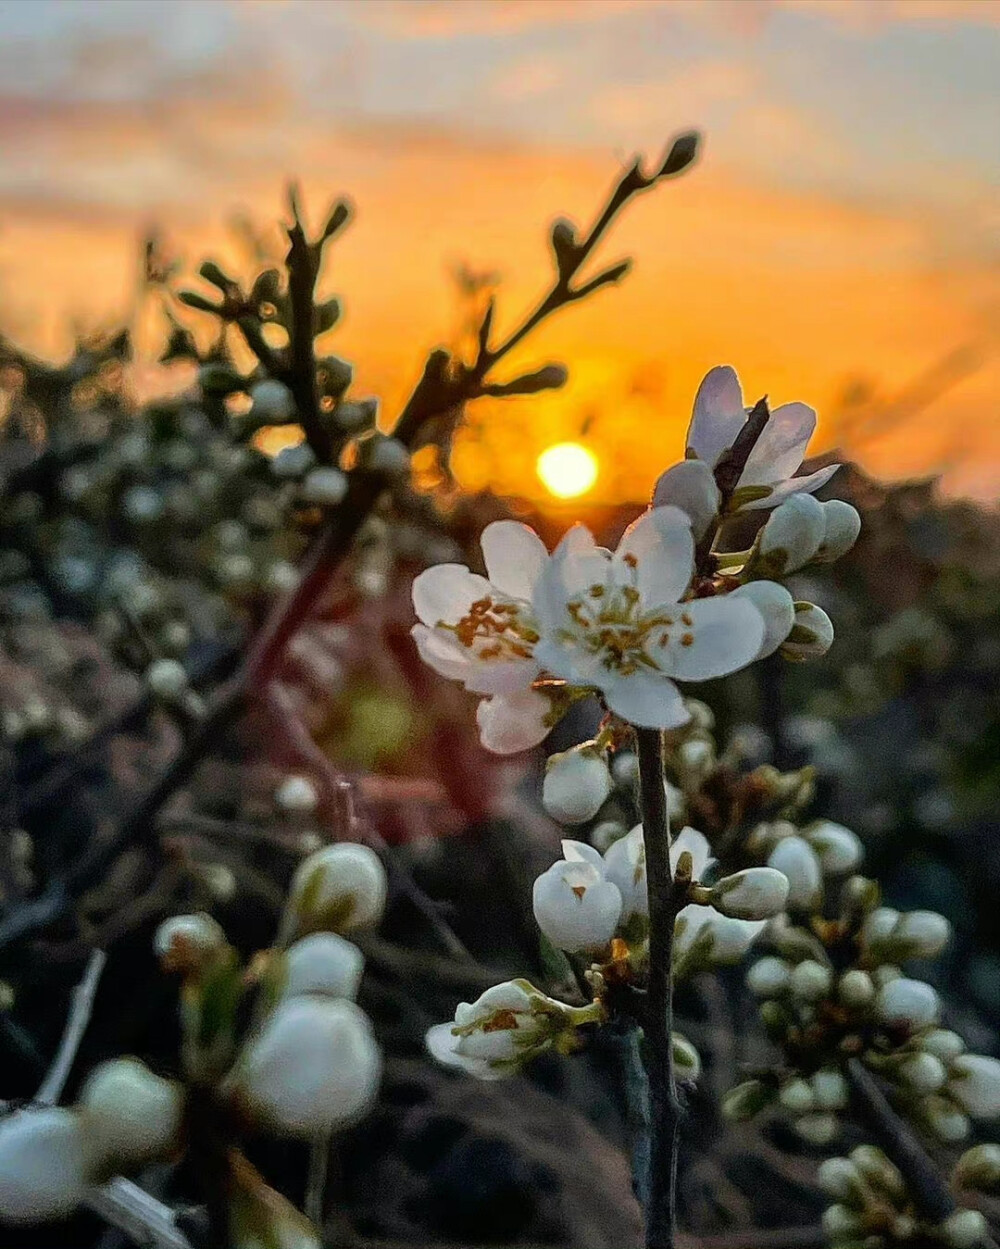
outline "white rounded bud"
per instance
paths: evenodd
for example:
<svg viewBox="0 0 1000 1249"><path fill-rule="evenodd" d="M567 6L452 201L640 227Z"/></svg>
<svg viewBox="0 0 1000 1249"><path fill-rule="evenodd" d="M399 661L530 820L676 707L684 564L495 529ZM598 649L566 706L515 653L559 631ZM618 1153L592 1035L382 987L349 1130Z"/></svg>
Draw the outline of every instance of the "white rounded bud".
<svg viewBox="0 0 1000 1249"><path fill-rule="evenodd" d="M785 575L797 570L814 558L823 542L826 524L822 505L811 495L799 493L793 495L772 512L760 534L759 547L762 565L769 571L777 575Z"/></svg>
<svg viewBox="0 0 1000 1249"><path fill-rule="evenodd" d="M173 700L181 696L188 689L189 681L187 672L183 664L176 659L160 658L153 661L145 671L145 680L148 688L156 697L166 700Z"/></svg>
<svg viewBox="0 0 1000 1249"><path fill-rule="evenodd" d="M828 1113L816 1113L805 1115L797 1119L794 1126L799 1135L810 1144L818 1146L828 1145L836 1138L839 1128L838 1121L835 1115Z"/></svg>
<svg viewBox="0 0 1000 1249"><path fill-rule="evenodd" d="M951 926L948 920L940 914L927 910L919 910L902 914L893 936L892 940L904 947L899 954L899 958L932 958L941 953L950 938Z"/></svg>
<svg viewBox="0 0 1000 1249"><path fill-rule="evenodd" d="M814 1073L811 1080L817 1108L826 1111L845 1109L848 1102L849 1092L846 1081L841 1073L833 1068L824 1068Z"/></svg>
<svg viewBox="0 0 1000 1249"><path fill-rule="evenodd" d="M899 1073L902 1080L914 1090L924 1093L935 1092L943 1086L946 1076L944 1065L937 1057L925 1052L918 1052L908 1057L900 1064Z"/></svg>
<svg viewBox="0 0 1000 1249"><path fill-rule="evenodd" d="M812 1111L815 1105L815 1098L813 1090L808 1082L801 1078L795 1078L786 1082L779 1091L779 1103L786 1109L797 1114L806 1113Z"/></svg>
<svg viewBox="0 0 1000 1249"><path fill-rule="evenodd" d="M611 792L612 779L603 753L590 744L552 755L547 763L543 787L543 806L552 818L564 824L580 824L593 818Z"/></svg>
<svg viewBox="0 0 1000 1249"><path fill-rule="evenodd" d="M759 960L749 968L746 978L748 986L753 994L760 999L771 999L779 996L788 988L790 981L790 968L788 962L773 956L769 956Z"/></svg>
<svg viewBox="0 0 1000 1249"><path fill-rule="evenodd" d="M805 662L825 655L832 645L834 638L834 630L832 622L826 612L817 605L806 602L796 602L794 606L795 622L789 636L780 649L781 656L793 662Z"/></svg>
<svg viewBox="0 0 1000 1249"><path fill-rule="evenodd" d="M78 1114L65 1108L28 1109L13 1113L0 1121L0 1221L17 1224L39 1222L67 1215L82 1201L90 1181L86 1148Z"/></svg>
<svg viewBox="0 0 1000 1249"><path fill-rule="evenodd" d="M622 911L622 896L617 886L606 878L604 861L594 848L579 842L563 841L565 859L556 862L534 882L532 898L535 919L544 935L558 948L570 953L603 949L615 934ZM608 853L612 853L624 842L617 842Z"/></svg>
<svg viewBox="0 0 1000 1249"><path fill-rule="evenodd" d="M675 925L674 951L676 959L686 958L690 954L701 953L704 965L729 965L740 961L767 924L767 920L743 920L725 916L710 906L691 904L679 911Z"/></svg>
<svg viewBox="0 0 1000 1249"><path fill-rule="evenodd" d="M961 1054L953 1060L949 1073L948 1092L973 1119L992 1119L1000 1116L1000 1060L989 1056L974 1054Z"/></svg>
<svg viewBox="0 0 1000 1249"><path fill-rule="evenodd" d="M980 1211L971 1209L959 1209L952 1214L941 1224L940 1231L942 1238L949 1249L978 1249L987 1242L989 1231L987 1220Z"/></svg>
<svg viewBox="0 0 1000 1249"><path fill-rule="evenodd" d="M952 1060L965 1051L965 1041L959 1034L952 1031L941 1029L935 1029L922 1035L919 1040L920 1049L935 1056L945 1064L949 1064Z"/></svg>
<svg viewBox="0 0 1000 1249"><path fill-rule="evenodd" d="M364 845L344 842L328 846L312 854L300 864L292 879L281 929L283 942L314 931L326 930L344 933L358 929L375 927L381 918L386 900L387 884L384 868L375 853Z"/></svg>
<svg viewBox="0 0 1000 1249"><path fill-rule="evenodd" d="M295 445L282 448L271 461L271 470L277 477L287 480L292 480L300 478L315 465L316 456L307 442L303 441Z"/></svg>
<svg viewBox="0 0 1000 1249"><path fill-rule="evenodd" d="M822 872L819 859L810 844L802 836L789 836L781 839L775 846L767 860L768 866L784 874L788 880L787 904L790 909L811 911L817 907L822 899Z"/></svg>
<svg viewBox="0 0 1000 1249"><path fill-rule="evenodd" d="M335 506L342 502L348 490L348 479L346 474L339 469L331 466L316 467L308 472L302 483L301 490L302 498L309 503L321 506Z"/></svg>
<svg viewBox="0 0 1000 1249"><path fill-rule="evenodd" d="M373 444L367 460L368 467L375 472L392 477L402 476L410 472L410 454L407 448L399 439L377 435L371 440Z"/></svg>
<svg viewBox="0 0 1000 1249"><path fill-rule="evenodd" d="M277 806L285 811L300 814L309 814L315 810L319 802L319 795L315 785L309 778L299 775L290 775L284 779L275 792L274 799Z"/></svg>
<svg viewBox="0 0 1000 1249"><path fill-rule="evenodd" d="M924 982L904 977L900 977L881 987L875 999L875 1016L883 1024L903 1024L915 1029L929 1026L936 1022L939 1016L940 1006L938 995L932 987Z"/></svg>
<svg viewBox="0 0 1000 1249"><path fill-rule="evenodd" d="M888 963L883 964L875 968L873 973L873 980L878 990L898 979L902 978L902 972L900 968L894 964Z"/></svg>
<svg viewBox="0 0 1000 1249"><path fill-rule="evenodd" d="M264 588L271 593L280 594L288 593L298 585L301 578L299 571L291 561L285 560L276 560L267 565L263 580Z"/></svg>
<svg viewBox="0 0 1000 1249"><path fill-rule="evenodd" d="M154 935L154 951L167 971L187 971L199 966L207 956L223 947L226 943L225 935L220 925L207 913L172 916L160 923Z"/></svg>
<svg viewBox="0 0 1000 1249"><path fill-rule="evenodd" d="M1000 1144L984 1143L975 1146L964 1153L956 1165L954 1172L955 1182L961 1187L967 1187L988 1191L1000 1185Z"/></svg>
<svg viewBox="0 0 1000 1249"><path fill-rule="evenodd" d="M631 788L638 782L638 760L636 754L629 750L622 750L615 753L611 766L612 773L615 784L625 788Z"/></svg>
<svg viewBox="0 0 1000 1249"><path fill-rule="evenodd" d="M832 562L847 553L854 545L860 533L861 527L861 517L855 508L844 501L836 499L821 503L824 521L824 532L821 545L814 557L817 562Z"/></svg>
<svg viewBox="0 0 1000 1249"><path fill-rule="evenodd" d="M957 1144L966 1139L971 1130L970 1117L944 1097L933 1096L927 1099L924 1108L927 1124L938 1139L946 1144Z"/></svg>
<svg viewBox="0 0 1000 1249"><path fill-rule="evenodd" d="M313 1140L359 1120L371 1106L377 1094L382 1068L381 1055L367 1017L352 1001L307 994L282 1001L264 1023L258 1035L249 1042L234 1070L232 1088L253 1116L278 1133Z"/></svg>
<svg viewBox="0 0 1000 1249"><path fill-rule="evenodd" d="M851 1151L850 1159L867 1180L873 1185L892 1195L903 1196L907 1191L899 1171L880 1148L870 1145L860 1145Z"/></svg>
<svg viewBox="0 0 1000 1249"><path fill-rule="evenodd" d="M824 1160L817 1169L817 1180L824 1193L838 1201L852 1198L861 1185L861 1175L857 1168L847 1157L832 1157Z"/></svg>
<svg viewBox="0 0 1000 1249"><path fill-rule="evenodd" d="M863 846L857 835L849 829L832 821L820 821L806 830L805 835L818 857L823 872L832 875L840 875L854 870L863 860Z"/></svg>
<svg viewBox="0 0 1000 1249"><path fill-rule="evenodd" d="M829 968L812 959L806 959L799 963L791 973L790 986L792 994L801 1001L806 1002L818 1001L829 993L833 982L833 973Z"/></svg>
<svg viewBox="0 0 1000 1249"><path fill-rule="evenodd" d="M622 839L628 832L625 826L616 820L606 820L598 823L590 831L590 840L592 845L603 854L616 842Z"/></svg>
<svg viewBox="0 0 1000 1249"><path fill-rule="evenodd" d="M900 917L900 912L888 907L877 907L866 916L861 931L861 940L863 945L868 951L884 945L891 940Z"/></svg>
<svg viewBox="0 0 1000 1249"><path fill-rule="evenodd" d="M843 1204L836 1204L827 1208L823 1213L821 1220L823 1229L834 1244L839 1240L849 1237L853 1237L860 1231L862 1224L858 1214Z"/></svg>
<svg viewBox="0 0 1000 1249"><path fill-rule="evenodd" d="M765 627L763 640L756 656L758 660L771 655L786 639L793 626L795 618L793 599L787 589L775 581L765 580L755 580L738 587L732 594L750 600L763 618Z"/></svg>
<svg viewBox="0 0 1000 1249"><path fill-rule="evenodd" d="M782 912L789 894L789 882L782 872L771 867L747 868L724 878L713 887L711 894L711 905L723 914L733 918L756 920L770 918Z"/></svg>
<svg viewBox="0 0 1000 1249"><path fill-rule="evenodd" d="M693 459L680 462L662 474L655 485L652 503L653 507L676 506L690 517L693 536L699 540L707 531L710 524L716 517L720 503L720 494L711 467L702 460Z"/></svg>
<svg viewBox="0 0 1000 1249"><path fill-rule="evenodd" d="M281 987L281 996L287 998L309 993L318 993L333 997L356 999L364 969L364 958L357 946L337 934L318 931L299 940L290 945L284 955L284 977Z"/></svg>
<svg viewBox="0 0 1000 1249"><path fill-rule="evenodd" d="M170 1153L177 1144L182 1117L183 1095L180 1085L156 1075L137 1058L127 1057L103 1062L88 1075L79 1095L81 1122L91 1156L118 1169L160 1158Z"/></svg>
<svg viewBox="0 0 1000 1249"><path fill-rule="evenodd" d="M295 404L290 389L275 379L266 379L255 384L249 392L252 401L251 414L256 421L262 424L279 424L291 420L295 413Z"/></svg>
<svg viewBox="0 0 1000 1249"><path fill-rule="evenodd" d="M838 984L838 997L842 1003L852 1009L860 1009L868 1006L875 998L875 987L871 978L865 971L854 969L845 973L841 978Z"/></svg>

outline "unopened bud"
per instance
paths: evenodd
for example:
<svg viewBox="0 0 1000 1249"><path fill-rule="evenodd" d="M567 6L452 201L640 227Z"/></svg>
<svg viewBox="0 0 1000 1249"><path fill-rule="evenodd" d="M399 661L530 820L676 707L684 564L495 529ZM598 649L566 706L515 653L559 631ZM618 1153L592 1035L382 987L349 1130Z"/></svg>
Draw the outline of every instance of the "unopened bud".
<svg viewBox="0 0 1000 1249"><path fill-rule="evenodd" d="M811 495L800 493L793 495L772 512L760 534L758 564L764 575L783 576L795 571L810 561L820 549L826 528L822 505Z"/></svg>
<svg viewBox="0 0 1000 1249"><path fill-rule="evenodd" d="M794 606L795 612L795 623L787 639L781 647L780 652L784 658L794 662L805 662L825 655L832 645L834 638L833 624L825 611L816 605L806 602L796 602Z"/></svg>
<svg viewBox="0 0 1000 1249"><path fill-rule="evenodd" d="M277 806L286 812L300 814L309 814L315 810L320 799L315 785L309 778L299 775L292 775L285 778L275 792L274 799Z"/></svg>
<svg viewBox="0 0 1000 1249"><path fill-rule="evenodd" d="M875 996L875 987L871 978L867 973L861 970L854 969L847 972L842 976L838 984L838 997L843 1004L852 1009L862 1009L871 1004Z"/></svg>
<svg viewBox="0 0 1000 1249"><path fill-rule="evenodd" d="M175 659L161 658L153 661L146 670L145 679L147 686L156 697L166 701L174 701L182 696L189 687L189 679L184 665Z"/></svg>
<svg viewBox="0 0 1000 1249"><path fill-rule="evenodd" d="M731 1121L738 1122L748 1121L774 1100L776 1092L772 1087L758 1080L748 1080L734 1087L722 1098L722 1114Z"/></svg>
<svg viewBox="0 0 1000 1249"><path fill-rule="evenodd" d="M924 1103L924 1112L928 1126L937 1138L945 1144L957 1144L966 1139L971 1131L970 1117L944 1097L933 1095Z"/></svg>
<svg viewBox="0 0 1000 1249"><path fill-rule="evenodd" d="M275 476L287 480L301 479L314 465L317 458L306 440L295 445L282 448L271 460L270 467Z"/></svg>
<svg viewBox="0 0 1000 1249"><path fill-rule="evenodd" d="M953 1031L941 1029L934 1029L922 1035L919 1039L919 1043L921 1050L933 1055L946 1064L950 1064L956 1057L965 1051L965 1041L959 1034Z"/></svg>
<svg viewBox="0 0 1000 1249"><path fill-rule="evenodd" d="M844 555L853 547L859 535L861 527L861 518L857 510L851 505L841 500L830 500L821 504L824 522L824 532L822 542L814 557L817 562L832 562Z"/></svg>
<svg viewBox="0 0 1000 1249"><path fill-rule="evenodd" d="M838 1121L835 1115L828 1113L814 1113L805 1115L797 1119L794 1126L797 1132L807 1143L817 1146L824 1146L829 1144L836 1138L839 1128Z"/></svg>
<svg viewBox="0 0 1000 1249"><path fill-rule="evenodd" d="M836 1204L827 1208L823 1213L821 1221L823 1229L833 1244L846 1239L855 1240L863 1225L862 1220L856 1212L841 1204Z"/></svg>
<svg viewBox="0 0 1000 1249"><path fill-rule="evenodd" d="M357 946L334 933L316 932L293 943L285 952L281 996L287 998L304 994L317 993L336 998L356 999L364 968L364 958Z"/></svg>
<svg viewBox="0 0 1000 1249"><path fill-rule="evenodd" d="M348 490L348 479L346 474L337 468L329 466L315 468L308 472L301 485L301 495L305 502L320 506L335 506L342 502Z"/></svg>
<svg viewBox="0 0 1000 1249"><path fill-rule="evenodd" d="M790 980L790 968L788 963L776 957L768 956L754 963L747 972L747 984L753 994L760 999L768 999L778 997L788 988Z"/></svg>
<svg viewBox="0 0 1000 1249"><path fill-rule="evenodd" d="M938 995L930 985L914 979L901 977L880 988L875 1001L875 1016L882 1024L904 1024L913 1029L926 1027L936 1022L939 1016L940 1006Z"/></svg>
<svg viewBox="0 0 1000 1249"><path fill-rule="evenodd" d="M954 1169L954 1179L959 1186L984 1191L991 1191L1000 1187L1000 1144L984 1143L975 1146L961 1156Z"/></svg>
<svg viewBox="0 0 1000 1249"><path fill-rule="evenodd" d="M252 401L251 416L255 423L261 425L281 424L292 420L296 412L294 400L290 390L282 383L273 379L266 379L255 384L249 393Z"/></svg>
<svg viewBox="0 0 1000 1249"><path fill-rule="evenodd" d="M847 1083L842 1074L834 1068L823 1068L813 1074L811 1081L817 1108L826 1111L839 1110L846 1107L849 1094Z"/></svg>
<svg viewBox="0 0 1000 1249"><path fill-rule="evenodd" d="M808 1082L801 1078L795 1078L782 1085L778 1097L779 1103L786 1109L797 1114L806 1113L813 1110L815 1103L814 1093Z"/></svg>
<svg viewBox="0 0 1000 1249"><path fill-rule="evenodd" d="M8 1115L0 1121L0 1221L16 1224L46 1221L70 1214L82 1200L91 1181L85 1139L77 1112L62 1108L28 1109Z"/></svg>
<svg viewBox="0 0 1000 1249"><path fill-rule="evenodd" d="M823 872L832 875L840 875L854 870L860 863L863 857L862 843L855 833L843 826L832 821L820 821L805 830L804 835L818 856Z"/></svg>
<svg viewBox="0 0 1000 1249"><path fill-rule="evenodd" d="M137 1058L126 1057L107 1061L93 1070L83 1085L79 1098L81 1121L91 1155L116 1167L126 1164L135 1165L168 1155L177 1143L181 1122L183 1095L180 1085L156 1075Z"/></svg>
<svg viewBox="0 0 1000 1249"><path fill-rule="evenodd" d="M948 1092L972 1118L985 1120L1000 1117L1000 1060L989 1056L974 1054L961 1054L953 1060L949 1071Z"/></svg>
<svg viewBox="0 0 1000 1249"><path fill-rule="evenodd" d="M723 914L733 918L756 920L769 918L783 911L789 892L789 882L782 872L771 867L746 869L724 878L712 888L710 900L712 906Z"/></svg>
<svg viewBox="0 0 1000 1249"><path fill-rule="evenodd" d="M612 779L603 753L591 743L551 756L547 762L543 788L543 804L550 817L564 824L580 824L593 818L611 792Z"/></svg>
<svg viewBox="0 0 1000 1249"><path fill-rule="evenodd" d="M855 1201L862 1188L862 1179L858 1168L848 1158L835 1157L824 1160L817 1169L817 1180L824 1193L839 1201Z"/></svg>
<svg viewBox="0 0 1000 1249"><path fill-rule="evenodd" d="M988 1223L985 1217L980 1211L971 1209L961 1209L956 1211L941 1224L940 1231L942 1238L949 1249L977 1249L986 1243L989 1233Z"/></svg>
<svg viewBox="0 0 1000 1249"><path fill-rule="evenodd" d="M375 927L381 918L385 903L387 887L385 872L380 861L371 849L359 844L345 842L325 847L311 855L301 864L293 876L281 929L283 941L322 930L344 933L357 929Z"/></svg>
<svg viewBox="0 0 1000 1249"><path fill-rule="evenodd" d="M194 970L215 952L226 946L225 934L219 924L208 914L198 913L171 917L161 923L154 934L154 950L165 970L185 972Z"/></svg>
<svg viewBox="0 0 1000 1249"><path fill-rule="evenodd" d="M808 911L815 909L822 900L822 872L819 859L813 849L802 836L790 836L779 841L768 857L768 866L782 873L787 877L789 886L787 900L790 909Z"/></svg>
<svg viewBox="0 0 1000 1249"><path fill-rule="evenodd" d="M816 1001L826 996L830 991L833 981L833 973L829 968L814 960L807 959L797 965L791 974L790 985L792 994L801 1001L806 1002Z"/></svg>
<svg viewBox="0 0 1000 1249"><path fill-rule="evenodd" d="M923 1093L935 1092L943 1086L946 1078L945 1067L939 1059L926 1052L918 1052L908 1057L900 1064L899 1074L903 1082L916 1091Z"/></svg>

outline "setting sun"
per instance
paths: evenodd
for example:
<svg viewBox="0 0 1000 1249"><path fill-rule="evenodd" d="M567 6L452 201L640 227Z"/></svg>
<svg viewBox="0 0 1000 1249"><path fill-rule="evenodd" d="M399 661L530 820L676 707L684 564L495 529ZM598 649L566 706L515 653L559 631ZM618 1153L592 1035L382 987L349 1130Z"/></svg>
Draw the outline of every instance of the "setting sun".
<svg viewBox="0 0 1000 1249"><path fill-rule="evenodd" d="M578 443L564 442L549 447L539 455L536 468L539 478L551 494L557 498L566 499L577 497L591 489L597 479L599 468L597 458L590 450Z"/></svg>

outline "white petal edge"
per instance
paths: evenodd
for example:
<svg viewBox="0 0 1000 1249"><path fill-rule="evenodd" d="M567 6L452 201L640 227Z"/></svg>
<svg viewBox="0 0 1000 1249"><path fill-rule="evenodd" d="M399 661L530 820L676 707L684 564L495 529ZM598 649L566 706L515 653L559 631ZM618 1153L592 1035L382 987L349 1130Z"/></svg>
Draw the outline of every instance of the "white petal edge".
<svg viewBox="0 0 1000 1249"><path fill-rule="evenodd" d="M687 448L713 468L725 450L732 445L746 419L742 390L735 370L729 365L712 368L702 381L695 398L692 417L687 436Z"/></svg>
<svg viewBox="0 0 1000 1249"><path fill-rule="evenodd" d="M530 601L535 585L548 558L548 551L538 534L528 526L515 520L491 522L481 533L481 545L489 581L509 597Z"/></svg>

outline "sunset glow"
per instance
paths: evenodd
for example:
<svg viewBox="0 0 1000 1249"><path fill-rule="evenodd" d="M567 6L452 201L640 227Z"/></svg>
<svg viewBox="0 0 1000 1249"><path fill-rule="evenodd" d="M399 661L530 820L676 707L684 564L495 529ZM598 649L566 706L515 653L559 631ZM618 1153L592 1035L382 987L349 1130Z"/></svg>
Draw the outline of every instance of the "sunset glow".
<svg viewBox="0 0 1000 1249"><path fill-rule="evenodd" d="M578 443L566 442L551 446L541 453L537 462L537 473L547 490L555 497L561 499L575 498L588 492L597 480L599 469L597 458L590 450Z"/></svg>

